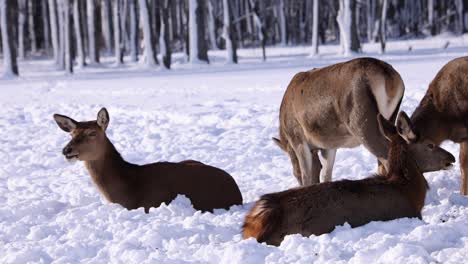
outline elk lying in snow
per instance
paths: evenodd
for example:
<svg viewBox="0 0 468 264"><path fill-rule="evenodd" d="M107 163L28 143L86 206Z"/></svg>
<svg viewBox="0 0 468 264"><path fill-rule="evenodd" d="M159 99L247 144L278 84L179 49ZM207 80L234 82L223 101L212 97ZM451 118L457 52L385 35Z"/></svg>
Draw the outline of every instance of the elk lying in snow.
<svg viewBox="0 0 468 264"><path fill-rule="evenodd" d="M117 151L106 135L106 131L109 121L108 111L104 108L99 111L96 121L78 122L66 116L55 114L54 118L60 128L65 131L71 133L72 139L63 149L63 153L68 161L77 160L84 161L93 181L105 198L111 202L119 204L128 209L143 207L147 213L150 207L157 207L162 203L169 203L179 194L183 194L189 198L196 210L211 211L216 208L228 208L233 205L242 205L242 197L239 189L233 178L223 170L192 160L184 161L179 163L161 162L143 165L137 165L126 162Z"/></svg>
<svg viewBox="0 0 468 264"><path fill-rule="evenodd" d="M313 234L318 235L332 231L337 225L341 225L347 222L353 227L360 226L373 221L383 221L406 217L421 217L420 213L424 203L427 187L427 183L418 165L424 163L430 164L435 169L444 169L450 167L456 159L450 153L432 144L409 143L408 138L411 134L409 119L403 112L398 116L397 129L382 116L378 114L378 126L389 143L388 162L388 170L386 174L355 181L347 180L317 184L276 193L264 195L255 204L247 216L243 228L243 238L254 237L260 242L276 245L280 244L285 235L299 233L306 236Z"/></svg>
<svg viewBox="0 0 468 264"><path fill-rule="evenodd" d="M351 148L362 144L385 166L378 169L382 173L387 166L386 157L388 149L388 145L379 131L375 116L379 113L386 119L394 122L404 93L404 85L400 76L388 63L372 58L360 58L326 67L296 74L288 86L281 103L279 119L279 139L273 138L276 144L289 155L293 168L293 173L300 185L308 185L319 182L321 169L323 181L330 181L337 148ZM324 162L324 171L317 152L320 151Z"/></svg>
<svg viewBox="0 0 468 264"><path fill-rule="evenodd" d="M430 84L427 92L411 117L414 127L413 141L431 143L438 145L445 140L450 140L460 144L459 162L460 162L462 180L461 193L468 196L468 57L462 57L453 60L448 63L439 71L434 79Z"/></svg>

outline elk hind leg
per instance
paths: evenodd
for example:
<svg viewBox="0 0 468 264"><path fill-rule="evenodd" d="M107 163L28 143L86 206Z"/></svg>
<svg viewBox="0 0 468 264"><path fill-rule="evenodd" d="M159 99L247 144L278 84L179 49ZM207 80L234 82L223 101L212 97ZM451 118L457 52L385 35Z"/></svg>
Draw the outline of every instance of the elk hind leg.
<svg viewBox="0 0 468 264"><path fill-rule="evenodd" d="M302 186L305 186L313 184L319 183L320 172L321 168L321 164L318 155L318 150L310 148L308 144L304 142L297 147L295 151L297 156L300 168L302 180Z"/></svg>
<svg viewBox="0 0 468 264"><path fill-rule="evenodd" d="M465 142L460 143L460 149L459 158L461 173L461 194L464 195L468 195L468 141L463 141Z"/></svg>
<svg viewBox="0 0 468 264"><path fill-rule="evenodd" d="M321 149L321 154L323 158L323 165L324 169L321 172L321 182L330 182L332 179L332 175L335 158L337 149Z"/></svg>

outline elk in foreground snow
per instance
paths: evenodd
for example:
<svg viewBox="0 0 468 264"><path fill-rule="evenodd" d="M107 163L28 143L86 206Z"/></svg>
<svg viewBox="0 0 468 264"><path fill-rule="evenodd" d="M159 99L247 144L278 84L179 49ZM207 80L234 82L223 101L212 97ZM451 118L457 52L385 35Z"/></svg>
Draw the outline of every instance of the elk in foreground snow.
<svg viewBox="0 0 468 264"><path fill-rule="evenodd" d="M195 209L205 211L211 211L217 208L223 208L228 209L231 205L242 205L242 196L236 183L232 177L223 170L192 160L183 161L178 163L166 162L160 162L143 165L132 164L124 160L106 135L106 130L109 123L109 116L108 111L104 108L99 111L95 121L78 122L66 116L55 114L54 118L60 128L66 132L70 133L72 137L71 141L63 148L63 155L70 161L79 160L84 161L93 181L100 191L108 201L119 204L128 209L143 207L147 213L151 207L157 207L162 203L170 203L179 193L187 196L191 201Z"/></svg>
<svg viewBox="0 0 468 264"><path fill-rule="evenodd" d="M378 115L378 125L385 139L389 141L388 164L388 169L385 175L378 175L360 180L344 180L317 184L265 195L260 198L248 214L243 225L243 238L255 237L257 241L279 246L285 235L298 233L305 236L321 234L331 232L337 225L341 225L347 222L353 227L361 226L372 221L384 221L406 217L416 217L420 218L428 186L418 164L426 164L434 170L450 168L455 160L453 155L441 148L432 144L410 143L408 138L412 133L410 120L403 111L399 116L396 128L382 116Z"/></svg>

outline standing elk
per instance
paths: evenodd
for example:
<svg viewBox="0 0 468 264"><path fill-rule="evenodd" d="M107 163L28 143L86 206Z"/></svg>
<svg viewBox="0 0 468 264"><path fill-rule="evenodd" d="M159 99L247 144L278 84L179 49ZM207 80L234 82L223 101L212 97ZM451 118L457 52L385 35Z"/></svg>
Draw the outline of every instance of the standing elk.
<svg viewBox="0 0 468 264"><path fill-rule="evenodd" d="M397 129L381 115L377 117L379 129L384 137L389 143L388 162L388 169L386 174L355 181L345 180L329 182L291 189L286 191L264 195L255 204L247 216L243 228L243 238L254 237L260 242L279 246L285 235L298 233L307 236L312 234L317 235L330 232L338 225L348 223L353 227L361 226L372 221L386 221L406 217L416 217L420 218L428 186L418 164L426 164L434 170L450 168L455 160L452 154L433 144L410 143L408 137L412 136L408 116L403 112L398 116Z"/></svg>
<svg viewBox="0 0 468 264"><path fill-rule="evenodd" d="M337 149L357 147L362 144L375 156L383 167L379 165L379 171L383 172L388 166L386 159L388 144L379 131L377 121L375 117L379 113L386 119L394 122L404 93L404 84L399 74L388 63L372 58L359 58L306 72L297 73L288 86L281 103L279 119L279 139L273 138L274 142L289 155L293 169L293 173L300 185L304 186L320 182L320 175L322 170L322 181L331 181L333 166ZM324 171L317 152L320 151L324 161Z"/></svg>
<svg viewBox="0 0 468 264"><path fill-rule="evenodd" d="M448 62L437 74L434 79L430 84L427 92L414 112L411 117L414 132L412 140L416 142L429 142L436 145L440 145L444 140L449 140L460 144L459 160L461 171L461 193L468 196L468 57L461 57Z"/></svg>
<svg viewBox="0 0 468 264"><path fill-rule="evenodd" d="M71 141L63 148L63 154L68 161L80 160L84 161L94 183L107 200L113 203L117 203L128 209L143 207L147 213L151 207L157 207L162 203L170 203L179 193L187 196L191 201L195 209L205 211L211 211L217 208L223 208L228 209L231 205L242 205L242 196L236 183L230 175L222 170L197 161L189 160L177 163L167 162L160 162L143 165L137 165L126 162L121 156L106 135L106 130L109 123L109 116L106 109L102 108L99 112L95 121L78 122L66 116L55 114L54 118L60 128L66 132L70 133L72 137Z"/></svg>

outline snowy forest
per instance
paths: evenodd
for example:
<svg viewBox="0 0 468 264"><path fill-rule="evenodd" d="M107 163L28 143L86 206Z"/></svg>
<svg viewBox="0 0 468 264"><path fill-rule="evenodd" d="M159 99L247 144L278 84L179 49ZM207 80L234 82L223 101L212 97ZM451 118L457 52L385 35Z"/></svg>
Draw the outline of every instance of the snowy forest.
<svg viewBox="0 0 468 264"><path fill-rule="evenodd" d="M127 61L138 62L149 67L171 67L171 53L176 52L185 52L188 63L209 63L208 50L226 50L226 63L238 63L237 48L262 47L263 60L268 60L268 47L274 45L311 45L311 55L320 54L319 44L340 43L342 54L347 55L361 52L361 44L365 42L379 42L383 54L387 39L412 39L448 32L463 34L468 28L468 0L337 0L330 1L310 0L228 0L87 0L0 0L1 38L1 51L5 75L20 75L17 60L29 60L39 56L53 58L58 69L71 73L74 67L99 64L102 56L113 57L117 66Z"/></svg>

